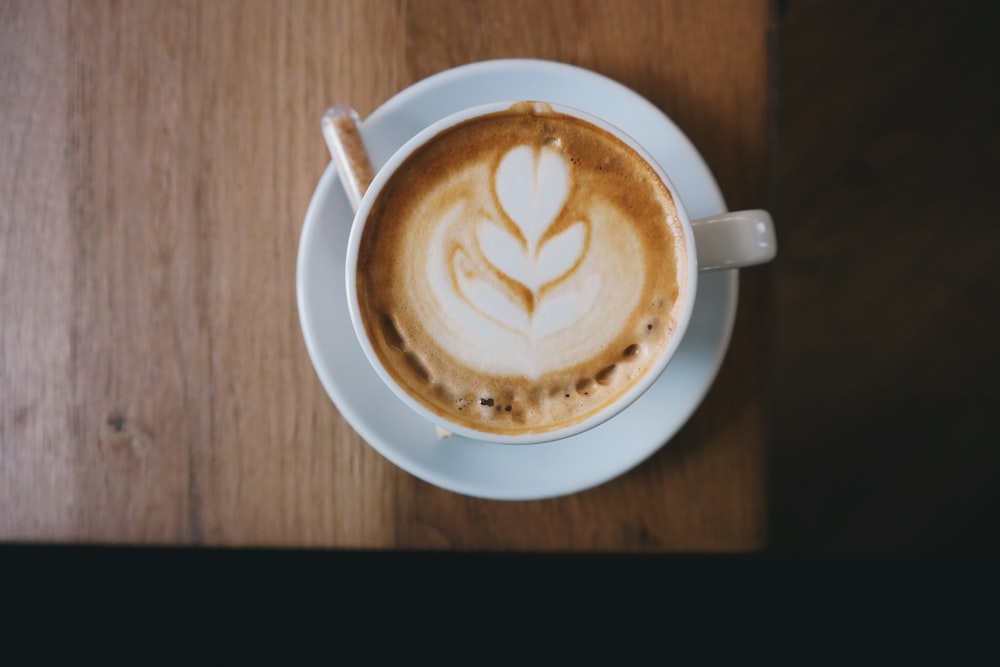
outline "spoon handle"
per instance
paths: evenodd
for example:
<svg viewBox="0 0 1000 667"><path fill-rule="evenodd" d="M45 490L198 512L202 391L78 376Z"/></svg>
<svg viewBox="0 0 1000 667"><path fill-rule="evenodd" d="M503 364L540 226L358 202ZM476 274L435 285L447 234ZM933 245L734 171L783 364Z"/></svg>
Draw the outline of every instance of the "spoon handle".
<svg viewBox="0 0 1000 667"><path fill-rule="evenodd" d="M346 105L338 105L326 110L321 123L324 137L353 210L357 210L362 197L373 179L374 173L370 160L359 131L359 116L354 109Z"/></svg>

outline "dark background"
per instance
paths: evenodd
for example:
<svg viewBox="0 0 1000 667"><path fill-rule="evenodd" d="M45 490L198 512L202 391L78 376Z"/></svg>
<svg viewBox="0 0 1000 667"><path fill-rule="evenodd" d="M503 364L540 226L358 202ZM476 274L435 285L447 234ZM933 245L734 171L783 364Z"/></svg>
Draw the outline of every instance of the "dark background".
<svg viewBox="0 0 1000 667"><path fill-rule="evenodd" d="M995 420L1000 414L1000 326L1000 213L995 199L1000 187L1000 2L949 1L791 0L780 4L775 209L780 249L773 274L776 331L772 382L775 405L771 551L825 557L999 554L1000 550L1000 437Z"/></svg>

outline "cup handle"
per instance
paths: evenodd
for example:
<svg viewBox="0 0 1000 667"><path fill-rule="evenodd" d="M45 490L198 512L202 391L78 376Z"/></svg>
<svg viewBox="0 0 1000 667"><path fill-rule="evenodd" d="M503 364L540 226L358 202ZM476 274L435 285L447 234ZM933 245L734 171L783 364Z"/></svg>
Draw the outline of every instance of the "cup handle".
<svg viewBox="0 0 1000 667"><path fill-rule="evenodd" d="M777 242L772 217L766 210L755 209L731 212L696 219L691 222L694 233L697 251L698 267L700 271L741 268L770 262L776 256Z"/></svg>

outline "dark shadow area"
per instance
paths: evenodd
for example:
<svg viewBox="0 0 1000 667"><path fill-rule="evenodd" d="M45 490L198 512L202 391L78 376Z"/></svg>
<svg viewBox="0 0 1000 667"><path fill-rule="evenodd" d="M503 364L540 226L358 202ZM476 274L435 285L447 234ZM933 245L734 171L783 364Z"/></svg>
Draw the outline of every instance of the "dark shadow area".
<svg viewBox="0 0 1000 667"><path fill-rule="evenodd" d="M774 552L831 556L895 556L917 554L1000 555L1000 437L993 421L999 409L1000 218L994 198L1000 173L1000 3L965 0L871 1L790 0L781 4L776 194L780 249L774 272L776 325L775 422L776 445L772 481L771 547Z"/></svg>

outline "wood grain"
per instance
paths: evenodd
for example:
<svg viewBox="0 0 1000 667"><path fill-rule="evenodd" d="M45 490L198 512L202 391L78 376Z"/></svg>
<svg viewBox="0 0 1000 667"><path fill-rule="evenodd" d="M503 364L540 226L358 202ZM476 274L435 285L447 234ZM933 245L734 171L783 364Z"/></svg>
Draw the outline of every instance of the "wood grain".
<svg viewBox="0 0 1000 667"><path fill-rule="evenodd" d="M4 0L0 10L0 540L83 543L496 550L742 550L762 547L766 534L766 368L767 268L744 272L736 333L725 366L702 408L671 444L629 474L593 490L556 500L508 503L466 498L423 483L381 458L348 427L324 393L306 355L295 308L294 277L298 237L306 207L328 157L319 129L320 113L333 102L349 101L365 116L402 87L449 67L482 59L522 56L568 61L604 73L639 91L672 116L703 152L732 207L767 206L770 3L737 1L513 2L257 2Z"/></svg>

